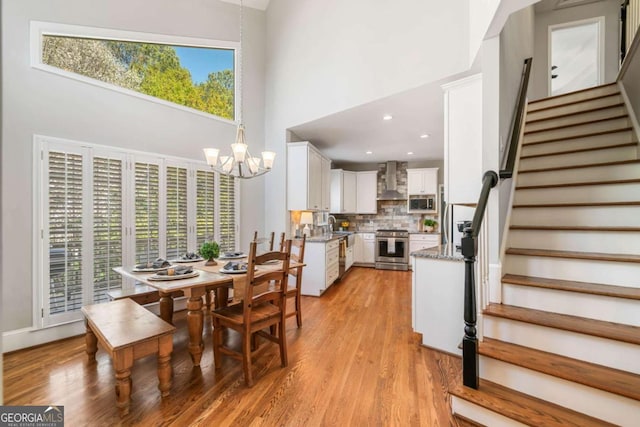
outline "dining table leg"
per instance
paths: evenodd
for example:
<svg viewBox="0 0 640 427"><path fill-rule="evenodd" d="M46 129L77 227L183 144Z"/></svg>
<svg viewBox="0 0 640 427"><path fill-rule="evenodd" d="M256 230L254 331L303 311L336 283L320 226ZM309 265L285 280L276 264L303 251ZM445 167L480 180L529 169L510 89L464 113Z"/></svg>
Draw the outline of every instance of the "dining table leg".
<svg viewBox="0 0 640 427"><path fill-rule="evenodd" d="M199 366L203 351L203 332L204 316L202 311L203 305L202 297L206 291L202 288L198 289L192 289L187 304L187 320L189 335L189 350L193 364Z"/></svg>
<svg viewBox="0 0 640 427"><path fill-rule="evenodd" d="M160 307L160 317L165 321L173 325L173 309L174 311L173 297L172 293L160 291L159 293L160 297L159 303Z"/></svg>

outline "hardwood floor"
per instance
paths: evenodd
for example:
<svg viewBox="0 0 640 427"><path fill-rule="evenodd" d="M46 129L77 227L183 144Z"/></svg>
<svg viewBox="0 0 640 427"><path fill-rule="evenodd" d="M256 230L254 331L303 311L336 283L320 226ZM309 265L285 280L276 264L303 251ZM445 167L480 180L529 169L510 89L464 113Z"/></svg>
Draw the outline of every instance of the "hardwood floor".
<svg viewBox="0 0 640 427"><path fill-rule="evenodd" d="M157 425L318 426L322 425L439 426L458 425L451 414L448 391L448 379L460 376L461 364L460 359L422 347L411 328L411 273L353 268L340 283L335 284L320 298L302 297L303 326L300 330L290 318L287 327L289 366L281 369L277 346L267 343L270 347L254 364L255 386L250 389L245 386L240 362L224 357L222 368L216 372L213 363L210 316L205 316L205 348L200 368L193 367L189 355L185 312L177 314L172 361L173 383L170 396L162 400L157 387L156 360L153 356L137 360L132 370L133 387L130 414L121 419L115 406L114 375L110 358L99 348L96 364L88 363L83 337L76 337L4 355L4 405L64 405L66 425ZM233 331L225 333L226 339L235 339Z"/></svg>

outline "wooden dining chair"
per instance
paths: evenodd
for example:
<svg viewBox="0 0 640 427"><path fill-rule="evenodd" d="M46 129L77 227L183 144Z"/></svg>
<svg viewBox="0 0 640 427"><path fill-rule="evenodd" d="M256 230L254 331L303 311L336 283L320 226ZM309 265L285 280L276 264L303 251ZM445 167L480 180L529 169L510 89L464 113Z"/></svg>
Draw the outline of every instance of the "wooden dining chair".
<svg viewBox="0 0 640 427"><path fill-rule="evenodd" d="M265 243L267 248L268 248L268 252L269 252L273 251L274 247L274 241L275 233L271 231L270 235L263 237L259 237L258 235L258 231L255 231L254 234L253 241L259 243L257 244L261 244Z"/></svg>
<svg viewBox="0 0 640 427"><path fill-rule="evenodd" d="M289 268L289 275L295 278L295 282L289 281L286 294L286 298L295 298L294 303L294 309L285 315L286 318L291 317L295 315L298 328L302 327L301 302L301 291L303 266ZM292 240L291 247L291 254L290 259L293 262L304 264L304 256L306 240L306 235L301 238ZM282 233L281 241L280 245L282 251L284 247L284 233Z"/></svg>
<svg viewBox="0 0 640 427"><path fill-rule="evenodd" d="M285 242L283 251L272 251L260 255L256 255L257 241L251 242L248 260L248 271L246 275L246 288L241 302L232 306L224 307L212 311L214 359L216 369L221 368L221 355L224 354L242 361L245 380L248 387L252 387L254 382L252 372L252 358L266 346L257 346L255 340L259 336L278 344L279 348L282 367L286 367L288 363L285 327L286 295L291 246L291 240ZM224 327L232 329L241 334L241 350L239 351L224 345L222 333ZM256 275L255 266L273 260L282 261L282 267L277 270Z"/></svg>

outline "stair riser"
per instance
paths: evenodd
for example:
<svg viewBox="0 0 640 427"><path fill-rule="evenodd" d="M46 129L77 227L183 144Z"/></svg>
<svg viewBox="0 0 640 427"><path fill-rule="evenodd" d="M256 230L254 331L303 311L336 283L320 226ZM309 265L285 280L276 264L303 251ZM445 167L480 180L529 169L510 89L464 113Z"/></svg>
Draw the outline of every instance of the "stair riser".
<svg viewBox="0 0 640 427"><path fill-rule="evenodd" d="M570 127L552 130L538 132L531 134L525 134L523 143L526 144L536 142L551 140L558 140L581 136L585 136L593 133L617 131L631 126L629 118L619 118L600 122L596 122Z"/></svg>
<svg viewBox="0 0 640 427"><path fill-rule="evenodd" d="M497 413L475 404L455 396L451 397L452 412L465 417L483 425L494 427L527 427L527 426L509 418L503 416Z"/></svg>
<svg viewBox="0 0 640 427"><path fill-rule="evenodd" d="M622 96L618 94L600 98L592 99L583 102L567 105L563 105L553 108L537 111L527 112L527 122L555 117L558 115L576 113L588 110L613 106L617 105L623 102Z"/></svg>
<svg viewBox="0 0 640 427"><path fill-rule="evenodd" d="M637 179L640 174L640 164L636 163L611 166L598 166L561 170L517 174L517 186L523 186L570 183L583 182L593 182L610 180Z"/></svg>
<svg viewBox="0 0 640 427"><path fill-rule="evenodd" d="M612 106L604 109L579 113L568 116L558 117L536 122L528 122L525 127L525 132L542 130L556 128L556 127L580 124L587 123L593 121L618 117L627 114L625 106ZM528 116L527 121L532 120Z"/></svg>
<svg viewBox="0 0 640 427"><path fill-rule="evenodd" d="M540 288L503 283L503 303L520 307L576 316L636 326L640 326L640 301L620 298L615 298L597 295L569 292L551 289Z"/></svg>
<svg viewBox="0 0 640 427"><path fill-rule="evenodd" d="M564 140L546 143L523 145L521 151L521 156L526 156L537 155L567 151L580 150L603 147L633 142L637 142L635 137L632 131L621 131L614 133L590 136L588 137Z"/></svg>
<svg viewBox="0 0 640 427"><path fill-rule="evenodd" d="M580 360L634 373L640 374L640 364L636 361L640 360L640 346L593 336L501 318L485 315L483 325L483 336L492 338Z"/></svg>
<svg viewBox="0 0 640 427"><path fill-rule="evenodd" d="M596 224L603 224L622 225L632 227L636 227L640 226L640 206L592 206L590 207L571 207L549 208L514 208L512 212L511 221L512 225L549 225L568 226L572 225L581 226L592 226Z"/></svg>
<svg viewBox="0 0 640 427"><path fill-rule="evenodd" d="M613 184L550 188L532 189L517 189L515 193L514 200L514 204L533 204L556 203L587 203L591 202L595 203L604 202L629 202L640 201L640 183L628 183L626 184Z"/></svg>
<svg viewBox="0 0 640 427"><path fill-rule="evenodd" d="M619 94L619 89L617 85L608 85L606 86L597 87L593 89L569 94L563 96L545 99L529 104L529 111L537 111L537 110L576 102L612 94Z"/></svg>
<svg viewBox="0 0 640 427"><path fill-rule="evenodd" d="M481 356L480 361L480 369L481 377L488 380L521 392L559 405L608 422L628 426L632 425L633 414L640 414L640 402L620 396L531 370L494 359Z"/></svg>
<svg viewBox="0 0 640 427"><path fill-rule="evenodd" d="M574 153L561 154L550 156L527 158L520 159L519 170L522 171L545 168L574 166L590 164L631 160L637 159L637 148L634 146L619 147L607 148L594 151L590 151Z"/></svg>
<svg viewBox="0 0 640 427"><path fill-rule="evenodd" d="M638 279L640 275L640 263L598 261L561 258L542 257L515 255L506 255L504 273L528 276L587 282L634 287L640 286Z"/></svg>
<svg viewBox="0 0 640 427"><path fill-rule="evenodd" d="M623 247L626 253L640 253L640 232L583 231L535 230L509 230L508 247L514 247L530 249L542 249L610 253L619 253Z"/></svg>

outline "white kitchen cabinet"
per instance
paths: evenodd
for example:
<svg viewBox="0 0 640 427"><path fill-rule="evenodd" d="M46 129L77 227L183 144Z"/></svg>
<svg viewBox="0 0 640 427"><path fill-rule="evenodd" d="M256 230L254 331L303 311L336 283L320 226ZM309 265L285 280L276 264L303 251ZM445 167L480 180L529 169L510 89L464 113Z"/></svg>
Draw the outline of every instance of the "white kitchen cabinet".
<svg viewBox="0 0 640 427"><path fill-rule="evenodd" d="M330 211L331 197L331 160L323 157L321 159L321 210L326 211Z"/></svg>
<svg viewBox="0 0 640 427"><path fill-rule="evenodd" d="M416 251L440 245L440 233L425 234L421 234L411 233L409 236L409 252L410 254Z"/></svg>
<svg viewBox="0 0 640 427"><path fill-rule="evenodd" d="M421 168L419 169L407 169L407 183L408 195L437 195L438 189L438 168Z"/></svg>
<svg viewBox="0 0 640 427"><path fill-rule="evenodd" d="M445 121L444 183L446 191L445 199L448 203L459 204L466 204L477 203L482 184L483 164L482 137L483 133L482 118L482 75L478 74L442 86L444 90L445 109L444 107Z"/></svg>
<svg viewBox="0 0 640 427"><path fill-rule="evenodd" d="M341 169L334 169L330 171L331 173L331 200L330 213L356 213L356 172L344 171Z"/></svg>
<svg viewBox="0 0 640 427"><path fill-rule="evenodd" d="M322 156L314 146L307 142L297 142L287 144L287 171L288 175L287 184L288 210L323 210L325 204L328 209L330 200L328 196L329 186L329 175L330 161ZM327 173L324 177L325 183L323 188L323 167Z"/></svg>
<svg viewBox="0 0 640 427"><path fill-rule="evenodd" d="M377 214L377 171L356 172L356 213L365 214Z"/></svg>
<svg viewBox="0 0 640 427"><path fill-rule="evenodd" d="M375 233L356 233L354 252L354 263L360 265L369 266L373 266L375 262Z"/></svg>
<svg viewBox="0 0 640 427"><path fill-rule="evenodd" d="M338 278L339 272L339 253L338 249L339 241L336 239L326 242L317 242L307 241L305 249L305 256L304 279L302 282L301 294L315 296L320 296Z"/></svg>

